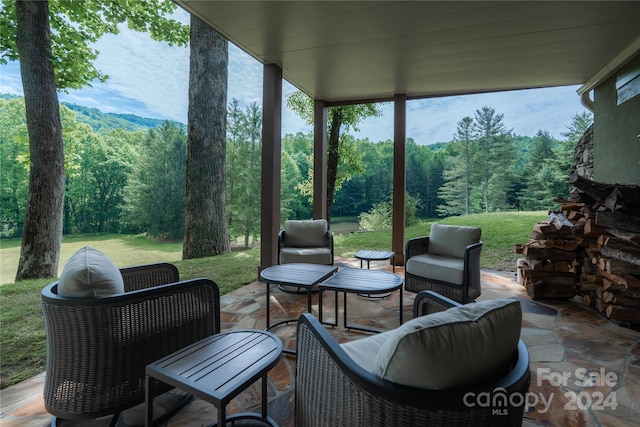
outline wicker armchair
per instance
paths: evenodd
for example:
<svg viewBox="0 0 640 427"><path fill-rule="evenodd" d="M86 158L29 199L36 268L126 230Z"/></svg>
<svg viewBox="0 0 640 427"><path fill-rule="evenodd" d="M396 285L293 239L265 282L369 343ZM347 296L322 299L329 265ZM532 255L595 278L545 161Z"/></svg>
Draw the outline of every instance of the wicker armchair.
<svg viewBox="0 0 640 427"><path fill-rule="evenodd" d="M295 397L295 425L299 427L404 426L512 426L521 425L525 408L524 399L530 383L529 354L521 339L513 350L510 362L504 366L503 371L485 383L449 389L435 390L403 385L383 379L360 366L330 335L313 316L304 313L298 321ZM460 304L431 292L423 292L417 296L414 308L417 313ZM489 393L495 406L478 406L476 398L479 393ZM505 395L505 400L495 400L494 395ZM522 402L517 407L512 402ZM511 395L522 399L510 399Z"/></svg>
<svg viewBox="0 0 640 427"><path fill-rule="evenodd" d="M121 269L125 287L125 293L95 298L69 298L58 295L57 282L48 285L41 291L47 338L47 362L44 395L45 408L55 416L51 425L56 425L57 419L91 419L113 414L113 426L120 412L145 401L145 365L201 339L220 332L220 301L218 286L209 279L197 279L179 282L177 269L173 265L162 263ZM159 383L156 396L170 389Z"/></svg>
<svg viewBox="0 0 640 427"><path fill-rule="evenodd" d="M305 263L325 265L334 265L334 242L333 233L328 229L328 225L326 219L318 219L316 220L287 220L284 225L284 229L280 230L277 237L277 264L298 263ZM284 292L296 294L306 294L307 290L300 287L285 285L278 285L279 289Z"/></svg>
<svg viewBox="0 0 640 427"><path fill-rule="evenodd" d="M463 304L476 300L481 294L480 265L480 257L483 243L480 239L481 230L476 227L461 227L445 225L434 223L431 229L431 236L425 236L407 240L405 251L406 260L405 277L405 290L417 293L426 290L431 290Z"/></svg>
<svg viewBox="0 0 640 427"><path fill-rule="evenodd" d="M307 263L329 265L334 265L334 242L332 232L328 230L327 220L322 219L316 220L289 220L285 221L284 229L279 232L277 241L278 245L278 256L277 260L278 264L295 263Z"/></svg>

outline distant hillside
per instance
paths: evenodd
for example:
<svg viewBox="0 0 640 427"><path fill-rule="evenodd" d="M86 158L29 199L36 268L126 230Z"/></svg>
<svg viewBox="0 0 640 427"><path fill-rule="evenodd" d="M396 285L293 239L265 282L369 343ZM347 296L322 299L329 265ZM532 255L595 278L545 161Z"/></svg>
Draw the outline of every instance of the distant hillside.
<svg viewBox="0 0 640 427"><path fill-rule="evenodd" d="M130 114L105 113L96 108L92 108L64 102L62 104L75 112L79 122L87 123L96 131L106 131L114 129L122 129L126 131L131 131L146 130L150 128L157 128L166 120L155 119L142 117Z"/></svg>
<svg viewBox="0 0 640 427"><path fill-rule="evenodd" d="M150 128L158 128L165 120L142 117L131 114L105 113L96 108L91 108L65 102L60 103L75 112L78 121L90 125L96 131L108 131L114 129L122 129L126 131L144 131ZM8 99L19 98L19 96L8 94L0 94L0 99ZM177 121L173 123L180 125Z"/></svg>

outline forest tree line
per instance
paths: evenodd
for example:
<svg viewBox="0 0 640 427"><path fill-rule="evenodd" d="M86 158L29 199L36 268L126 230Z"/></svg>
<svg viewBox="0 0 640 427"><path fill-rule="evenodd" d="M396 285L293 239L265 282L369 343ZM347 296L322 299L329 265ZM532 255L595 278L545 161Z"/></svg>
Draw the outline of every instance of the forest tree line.
<svg viewBox="0 0 640 427"><path fill-rule="evenodd" d="M186 155L187 136L185 127L178 123L166 121L153 128L140 126L126 130L118 124L106 123L108 115L94 117L87 123L87 119L63 104L60 109L63 127L65 170L64 233L147 233L152 236L173 239L182 239L184 226ZM490 107L482 107L471 117L461 118L452 141L433 145L421 145L409 137L407 144L407 198L412 204L409 210L418 217L427 218L495 211L552 209L554 197L567 197L575 144L590 124L591 118L589 114L575 115L560 141L542 129L534 137L514 135L503 121L503 116ZM261 109L254 103L242 109L236 99L228 107L226 171L228 229L232 240L240 239L247 248L258 238L260 230ZM3 177L0 205L0 237L17 237L22 233L28 188L29 166L29 149L23 97L3 97L0 101L0 119L3 130L0 141ZM332 217L357 216L390 203L393 181L393 141L374 142L344 133L340 144L352 147L357 168L344 175L351 178L339 183L332 209ZM281 220L310 218L313 214L310 196L313 161L313 134L301 132L282 136L282 177ZM354 158L349 167L354 168Z"/></svg>

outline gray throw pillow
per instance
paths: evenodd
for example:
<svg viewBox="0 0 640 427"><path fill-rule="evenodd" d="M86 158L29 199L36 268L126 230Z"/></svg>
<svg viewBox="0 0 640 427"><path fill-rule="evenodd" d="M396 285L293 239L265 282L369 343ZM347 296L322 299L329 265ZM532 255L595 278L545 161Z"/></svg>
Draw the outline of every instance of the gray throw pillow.
<svg viewBox="0 0 640 427"><path fill-rule="evenodd" d="M372 373L396 383L429 389L444 389L475 384L496 376L507 366L520 338L522 315L519 301L511 299L498 299L464 305L441 312L415 318L394 330L381 347L372 365Z"/></svg>
<svg viewBox="0 0 640 427"><path fill-rule="evenodd" d="M124 293L124 284L122 276L119 270L115 265L108 257L98 250L90 247L83 247L71 256L64 268L58 282L58 294L65 297L88 298L113 295L114 294Z"/></svg>

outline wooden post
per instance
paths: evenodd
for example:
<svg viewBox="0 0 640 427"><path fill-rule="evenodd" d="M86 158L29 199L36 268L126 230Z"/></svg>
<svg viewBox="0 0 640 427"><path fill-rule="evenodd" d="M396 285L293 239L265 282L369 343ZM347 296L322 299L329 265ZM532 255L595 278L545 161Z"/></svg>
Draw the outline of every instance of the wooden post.
<svg viewBox="0 0 640 427"><path fill-rule="evenodd" d="M327 219L327 108L325 102L317 99L314 104L314 162L313 185L313 219Z"/></svg>
<svg viewBox="0 0 640 427"><path fill-rule="evenodd" d="M394 95L394 134L393 201L392 236L392 250L395 254L394 261L395 265L404 265L404 243L405 221L405 203L406 179L406 95Z"/></svg>
<svg viewBox="0 0 640 427"><path fill-rule="evenodd" d="M261 194L261 256L259 270L277 264L277 236L280 226L281 161L282 103L282 69L274 64L265 64L263 78L263 112L262 135L262 171Z"/></svg>

